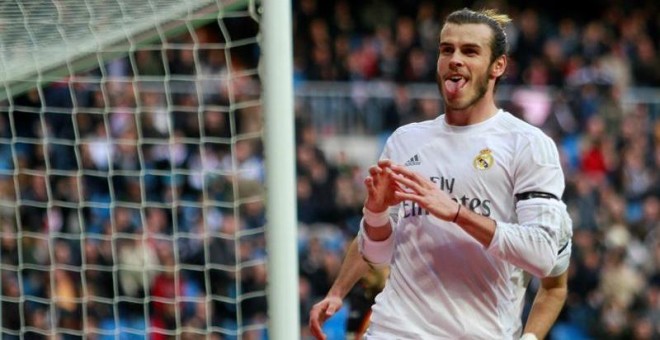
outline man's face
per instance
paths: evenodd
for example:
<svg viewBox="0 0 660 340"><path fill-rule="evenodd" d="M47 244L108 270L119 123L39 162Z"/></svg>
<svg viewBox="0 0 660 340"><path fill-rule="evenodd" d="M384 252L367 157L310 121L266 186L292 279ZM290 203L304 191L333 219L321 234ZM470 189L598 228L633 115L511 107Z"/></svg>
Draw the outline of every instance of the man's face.
<svg viewBox="0 0 660 340"><path fill-rule="evenodd" d="M460 110L468 108L479 101L490 91L492 96L495 79L492 71L491 54L490 44L492 37L492 30L486 24L446 24L442 30L440 38L439 56L437 63L437 78L438 86L448 109Z"/></svg>

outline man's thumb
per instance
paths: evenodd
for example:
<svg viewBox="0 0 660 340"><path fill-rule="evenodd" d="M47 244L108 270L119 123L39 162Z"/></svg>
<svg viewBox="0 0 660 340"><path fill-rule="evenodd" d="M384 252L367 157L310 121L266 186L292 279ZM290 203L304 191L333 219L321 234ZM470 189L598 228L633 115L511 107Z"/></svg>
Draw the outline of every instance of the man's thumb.
<svg viewBox="0 0 660 340"><path fill-rule="evenodd" d="M324 313L328 316L334 315L336 311L337 307L335 305L331 305L326 309L326 313Z"/></svg>

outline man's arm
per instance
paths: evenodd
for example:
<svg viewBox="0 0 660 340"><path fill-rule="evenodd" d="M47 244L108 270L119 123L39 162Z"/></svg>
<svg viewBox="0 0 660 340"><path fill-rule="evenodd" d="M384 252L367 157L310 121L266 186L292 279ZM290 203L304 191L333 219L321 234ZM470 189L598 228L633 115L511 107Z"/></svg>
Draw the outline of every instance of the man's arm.
<svg viewBox="0 0 660 340"><path fill-rule="evenodd" d="M564 271L564 273L555 277L548 277L540 279L541 284L535 298L523 332L525 334L534 334L538 339L542 339L546 337L550 329L556 320L563 307L567 297L567 283L568 271Z"/></svg>
<svg viewBox="0 0 660 340"><path fill-rule="evenodd" d="M399 200L409 200L415 202L434 216L442 220L455 223L483 245L488 253L515 265L538 277L547 277L555 266L558 247L559 231L565 209L565 205L557 200L538 198L529 199L517 204L518 223L511 223L497 222L489 217L483 216L463 207L452 199L433 182L417 173L399 165L392 165L392 178L399 183L400 187L395 193Z"/></svg>
<svg viewBox="0 0 660 340"><path fill-rule="evenodd" d="M350 244L339 272L338 276L332 286L327 295L330 296L339 297L343 299L357 282L372 268L364 259L361 255L358 249L357 241L355 238Z"/></svg>
<svg viewBox="0 0 660 340"><path fill-rule="evenodd" d="M392 221L389 215L389 207L399 204L393 189L396 183L392 181L389 168L392 164L390 160L382 159L377 164L369 168L369 175L365 178L364 183L367 190L367 196L364 206L360 232L350 245L348 249L339 273L327 295L323 300L314 305L310 313L309 327L312 334L315 338L325 340L326 336L322 331L322 324L342 306L342 300L356 283L370 270L371 266L368 261L372 262L376 265L382 265L389 264L393 251L394 244L393 239Z"/></svg>

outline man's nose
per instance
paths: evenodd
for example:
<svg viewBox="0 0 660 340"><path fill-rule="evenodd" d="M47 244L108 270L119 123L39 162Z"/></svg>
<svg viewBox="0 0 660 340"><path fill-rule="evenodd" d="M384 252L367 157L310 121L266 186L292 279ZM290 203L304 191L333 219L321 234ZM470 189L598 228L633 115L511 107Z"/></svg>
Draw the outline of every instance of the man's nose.
<svg viewBox="0 0 660 340"><path fill-rule="evenodd" d="M461 53L455 53L453 54L452 55L449 64L450 67L452 68L456 68L462 66L463 66L463 60L460 54Z"/></svg>

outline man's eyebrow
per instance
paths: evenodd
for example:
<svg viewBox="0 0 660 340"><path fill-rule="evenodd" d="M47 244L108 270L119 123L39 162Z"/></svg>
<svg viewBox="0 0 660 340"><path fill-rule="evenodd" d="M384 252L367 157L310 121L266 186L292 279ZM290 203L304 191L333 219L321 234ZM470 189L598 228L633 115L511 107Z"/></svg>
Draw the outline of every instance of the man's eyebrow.
<svg viewBox="0 0 660 340"><path fill-rule="evenodd" d="M482 47L481 45L474 43L465 43L457 46L459 48L472 48L481 49ZM457 45L452 43L446 42L440 42L439 46L442 47L452 47Z"/></svg>

